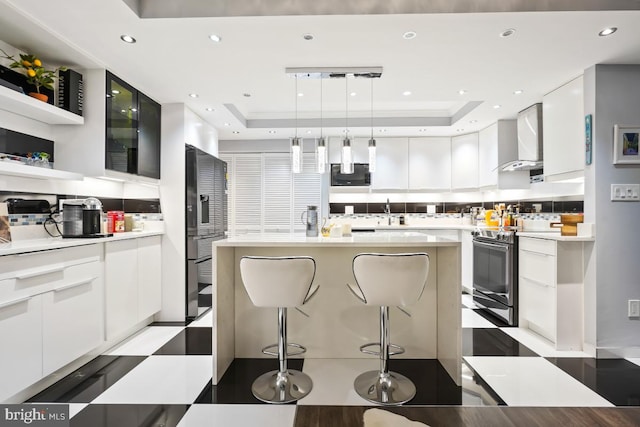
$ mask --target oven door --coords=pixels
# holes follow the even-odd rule
[[[514,245],[502,242],[484,241],[473,239],[473,288],[485,295],[509,306],[514,306],[516,296],[514,290]]]

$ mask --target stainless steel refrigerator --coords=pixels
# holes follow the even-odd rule
[[[227,163],[197,148],[186,145],[186,233],[186,315],[187,319],[193,319],[207,310],[211,305],[213,287],[212,278],[212,242],[225,237],[227,229]]]

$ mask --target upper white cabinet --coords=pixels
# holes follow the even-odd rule
[[[408,152],[409,158],[409,189],[414,190],[437,191],[449,191],[451,187],[451,138],[447,137],[426,137],[424,138],[413,138],[409,139],[409,148]]]
[[[409,184],[408,180],[409,166],[409,142],[408,138],[383,138],[376,140],[376,171],[371,173],[372,188],[382,190],[406,190]]]
[[[368,163],[368,138],[351,138],[351,144],[354,163]],[[328,142],[329,144],[329,163],[336,164],[341,162],[341,157],[343,141],[343,138],[337,137],[331,137]]]
[[[507,162],[518,159],[517,146],[517,124],[515,120],[501,120],[482,130],[478,134],[478,179],[479,187],[487,189],[506,189],[529,188],[529,171],[520,171],[504,172],[500,170],[500,166]]]
[[[585,151],[584,144],[584,110],[583,77],[581,76],[551,92],[543,97],[543,151],[545,180],[556,181],[584,176]]]
[[[478,132],[454,137],[451,139],[452,151],[451,186],[453,190],[470,190],[478,188]]]

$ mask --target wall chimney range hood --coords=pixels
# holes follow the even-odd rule
[[[542,103],[537,103],[518,113],[517,120],[517,146],[518,159],[502,164],[500,168],[504,172],[512,171],[529,170],[541,168],[543,164],[542,119]]]

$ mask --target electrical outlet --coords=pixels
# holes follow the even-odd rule
[[[640,184],[611,184],[611,201],[631,201],[636,202],[640,201]]]
[[[628,300],[628,317],[640,317],[640,300]]]

